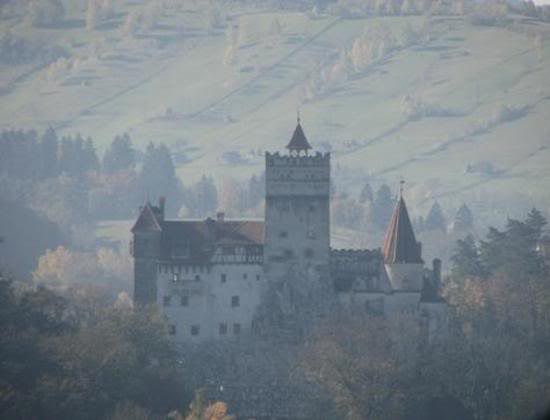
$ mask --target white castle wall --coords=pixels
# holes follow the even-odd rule
[[[414,291],[419,291],[422,289],[424,268],[423,264],[399,263],[387,264],[385,266],[387,275],[393,290],[403,291],[401,290]]]
[[[242,334],[251,328],[254,314],[260,302],[266,281],[263,274],[262,265],[258,264],[217,264],[212,266],[207,270],[205,266],[201,269],[182,266],[172,266],[168,267],[161,265],[157,274],[158,294],[157,302],[162,311],[168,319],[168,323],[175,326],[174,341],[181,343],[197,343],[210,339],[235,337],[234,325],[239,323]],[[220,334],[220,323],[227,324],[227,331],[225,335]],[[188,297],[188,306],[182,306],[181,299],[184,295]],[[199,335],[192,335],[192,326],[199,326]],[[239,299],[239,306],[232,306],[232,300],[236,295]],[[165,306],[165,297],[170,297],[170,303]],[[179,280],[174,282],[174,275],[179,273]],[[222,283],[222,274],[226,274],[226,280]]]

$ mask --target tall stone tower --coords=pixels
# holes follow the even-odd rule
[[[327,272],[330,252],[330,153],[310,153],[311,147],[305,135],[298,117],[298,124],[288,145],[288,153],[266,153],[266,190],[264,271],[270,280],[281,280],[290,274],[299,272],[320,275]]]
[[[162,227],[164,220],[164,198],[161,198],[158,207],[147,203],[141,210],[140,214],[136,223],[132,229],[133,236],[132,249],[132,254],[134,258],[134,303],[141,305],[151,304],[156,302],[157,296],[157,266],[161,253],[161,243]]]

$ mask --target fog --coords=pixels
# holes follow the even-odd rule
[[[550,7],[546,1],[495,0],[3,0],[0,4],[0,413],[2,419],[136,419],[505,420],[541,419],[550,406],[550,87]]]

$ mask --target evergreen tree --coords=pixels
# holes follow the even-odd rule
[[[99,170],[99,161],[98,157],[96,153],[95,147],[91,138],[89,138],[85,141],[82,152],[83,156],[82,155],[83,165],[82,170],[86,173],[91,171],[95,171]]]
[[[69,136],[64,136],[61,141],[60,154],[60,171],[68,175],[74,175],[74,171],[75,163],[77,159],[73,139]]]
[[[394,205],[394,198],[389,187],[385,183],[377,190],[376,197],[374,203],[374,220],[376,225],[381,229],[386,229],[387,226],[390,220]]]
[[[453,226],[453,230],[458,233],[462,232],[466,232],[470,231],[473,227],[474,222],[472,213],[470,209],[464,203],[458,210],[455,216]]]
[[[193,187],[193,196],[195,203],[195,212],[197,216],[205,216],[214,212],[215,212],[218,207],[218,195],[216,187],[212,178],[203,175],[198,183]]]
[[[263,174],[258,178],[255,174],[249,179],[248,186],[248,208],[255,208],[261,203],[264,198],[265,194],[265,174]]]
[[[161,196],[167,197],[167,213],[176,214],[182,203],[182,189],[181,184],[176,175],[175,169],[169,149],[163,144],[157,147],[152,142],[147,147],[141,172],[139,176],[139,183],[140,187],[145,194],[153,200]]]
[[[136,161],[135,154],[135,150],[133,149],[129,135],[126,133],[121,136],[116,135],[110,146],[106,151],[103,158],[102,171],[108,174],[115,173],[119,171],[135,168]]]
[[[468,235],[462,240],[457,241],[455,252],[451,258],[452,264],[452,273],[455,278],[462,279],[469,277],[483,277],[486,273],[480,258],[480,255],[478,249],[472,236]]]
[[[425,222],[425,226],[427,230],[437,230],[446,231],[446,222],[445,217],[441,208],[437,200],[432,206],[426,218]]]
[[[40,156],[41,160],[40,169],[40,173],[41,177],[46,178],[54,177],[59,173],[58,158],[58,140],[57,135],[54,129],[50,127],[44,133],[41,139],[40,150]]]
[[[373,202],[374,198],[374,196],[372,188],[368,182],[363,186],[360,195],[359,203],[363,204],[367,202]]]
[[[538,210],[532,209],[525,221],[509,219],[504,231],[491,227],[484,241],[480,242],[480,258],[486,268],[492,273],[501,272],[506,273],[519,281],[535,278],[544,274],[544,265],[537,251],[537,245],[542,235],[546,220]]]

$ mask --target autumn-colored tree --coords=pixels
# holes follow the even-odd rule
[[[130,258],[116,253],[112,250],[101,248],[95,253],[89,252],[75,252],[61,246],[53,251],[49,250],[39,258],[37,267],[33,274],[34,281],[38,284],[62,290],[84,287],[93,287],[110,291],[114,299],[121,291],[127,291],[131,290],[132,267]]]

